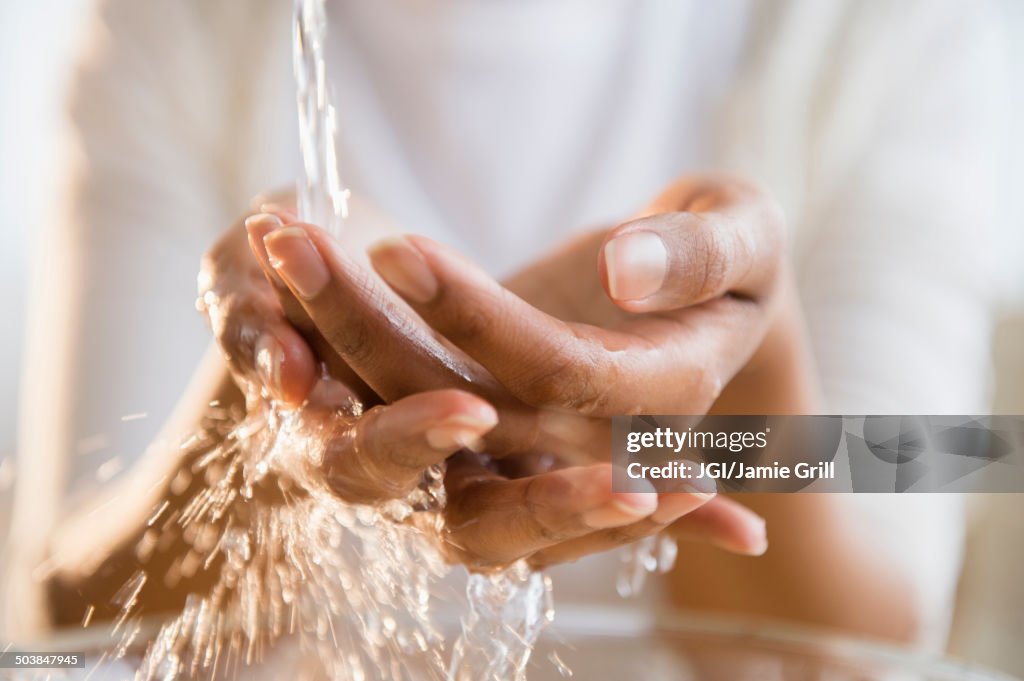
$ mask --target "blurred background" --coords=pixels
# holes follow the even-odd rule
[[[24,337],[25,299],[31,283],[33,258],[47,257],[40,249],[39,239],[60,157],[60,135],[65,89],[76,44],[91,0],[6,0],[0,4],[0,204],[5,208],[0,253],[0,270],[7,316],[0,332],[0,542],[8,524],[18,431],[19,369]],[[1012,119],[1018,121],[1006,146],[1012,150],[1005,173],[1005,202],[1002,257],[1002,320],[993,349],[996,383],[992,410],[1002,413],[1024,413],[1024,294],[1024,205],[1019,196],[1024,180],[1024,106],[1024,42],[1024,3],[1020,0],[999,0],[1010,49],[1010,72],[1015,81]],[[147,442],[160,426],[159,418],[131,422],[140,442]]]

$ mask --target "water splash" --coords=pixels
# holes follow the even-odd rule
[[[286,640],[303,651],[304,673],[315,679],[379,679],[382,670],[395,681],[443,678],[443,638],[429,611],[433,585],[449,570],[424,532],[406,521],[414,511],[437,518],[439,476],[434,476],[408,499],[376,507],[349,505],[337,498],[316,473],[316,462],[341,420],[355,421],[358,415],[338,415],[329,421],[305,411],[287,412],[261,401],[237,424],[219,424],[227,433],[209,433],[224,439],[199,460],[192,474],[214,480],[202,486],[159,526],[164,533],[179,533],[192,548],[164,577],[172,581],[191,577],[199,570],[215,570],[218,578],[205,596],[190,596],[181,614],[162,628],[148,650],[135,676],[139,680],[236,677],[241,669],[266,661],[278,644]],[[145,576],[141,573],[120,592],[123,609],[117,625],[129,626]],[[130,636],[124,635],[120,648],[127,650]]]
[[[151,520],[151,530],[180,538],[190,549],[163,575],[136,573],[113,599],[122,609],[113,629],[118,639],[109,652],[107,663],[126,657],[137,643],[141,623],[138,613],[139,594],[150,579],[163,579],[169,586],[204,569],[217,575],[211,590],[189,597],[180,615],[161,628],[134,675],[137,681],[189,678],[249,678],[260,663],[281,664],[280,645],[299,650],[304,679],[390,679],[396,681],[508,681],[521,678],[538,637],[552,617],[550,581],[520,564],[498,574],[470,576],[467,589],[468,608],[458,638],[449,649],[435,613],[443,577],[450,571],[434,541],[442,534],[443,474],[435,468],[407,499],[374,506],[348,504],[331,492],[316,466],[329,439],[359,418],[358,410],[326,418],[310,410],[284,411],[251,394],[246,416],[240,420],[219,420],[188,442],[219,442],[198,459],[188,474],[205,481],[170,511],[162,503]]]
[[[641,540],[621,550],[622,563],[616,582],[616,588],[619,595],[625,599],[638,595],[642,590],[649,574],[666,574],[674,567],[678,552],[677,540],[664,532]]]
[[[448,678],[452,681],[476,681],[480,679],[499,681],[523,681],[526,677],[526,667],[538,639],[544,627],[551,622],[554,616],[550,578],[540,573],[533,572],[521,564],[496,575],[471,575],[467,586],[469,612],[462,620],[462,632],[454,647],[450,672]]]

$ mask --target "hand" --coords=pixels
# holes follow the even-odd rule
[[[225,348],[240,383],[269,391],[271,397],[293,404],[306,399],[306,416],[321,421],[328,436],[323,448],[322,471],[333,490],[350,502],[369,503],[406,495],[420,480],[424,469],[464,446],[473,446],[497,421],[496,411],[480,397],[462,390],[444,389],[415,392],[386,406],[335,350],[271,268],[263,239],[281,228],[281,220],[295,219],[288,209],[275,206],[273,214],[261,214],[246,221],[251,249],[239,249],[238,226],[212,250],[204,268],[206,307],[221,346]],[[536,565],[559,562],[590,551],[596,540],[600,546],[615,545],[652,533],[707,501],[705,494],[679,494],[659,504],[649,488],[645,493],[612,493],[610,481],[611,469],[607,464],[522,477],[527,466],[521,462],[515,481],[498,475],[466,451],[449,463],[447,522],[444,546],[455,560],[482,567],[507,563],[529,554]],[[361,398],[375,405],[360,419],[332,417],[320,394],[325,383],[338,383],[332,393],[352,394],[347,385],[363,386]],[[365,358],[357,355],[356,364],[377,385],[391,394],[400,394],[401,382],[418,369],[415,363],[393,364],[386,375],[366,370]],[[280,354],[274,370],[267,372],[264,358],[248,343],[267,334],[283,334],[290,352]],[[313,367],[324,356],[332,374],[352,375],[343,383],[314,378],[312,392],[301,379],[314,374]]]
[[[289,205],[263,205],[273,213],[256,214],[245,221],[248,245],[238,224],[209,251],[202,270],[200,297],[218,342],[226,356],[238,383],[285,405],[306,404],[307,417],[322,421],[327,434],[318,460],[327,483],[346,501],[372,503],[405,496],[420,482],[424,470],[466,446],[471,446],[496,425],[496,411],[477,395],[456,388],[411,392],[387,406],[326,340],[272,268],[262,239],[295,217]],[[465,494],[452,493],[449,543],[453,557],[475,564],[503,564],[556,542],[628,523],[651,516],[655,503],[649,494],[611,494],[608,466],[543,477],[536,486],[526,479],[495,486],[494,475],[465,456],[450,477]],[[418,368],[413,360],[390,366],[386,379],[378,378],[361,357],[356,365],[389,395],[403,395],[401,383]],[[331,418],[331,409],[345,409],[350,399],[358,399],[370,408],[362,418]],[[668,505],[673,518],[706,500],[699,495]],[[364,218],[366,211],[353,211],[353,220],[360,220],[360,233],[374,233],[367,223],[379,225],[381,221]],[[500,539],[526,510],[520,533]],[[493,511],[483,514],[483,522],[472,522],[477,509],[490,505]],[[320,363],[326,364],[330,378],[318,377]],[[658,528],[656,519],[633,529]],[[508,505],[492,503],[498,496],[507,499]],[[493,499],[484,499],[486,488]]]
[[[342,497],[352,502],[369,503],[405,496],[421,482],[423,471],[485,434],[497,423],[495,409],[477,396],[457,390],[427,391],[386,406],[317,332],[269,264],[261,238],[283,223],[277,215],[262,213],[232,227],[205,255],[200,276],[200,302],[238,385],[253,399],[267,398],[292,407],[306,404],[308,417],[325,421],[325,431],[333,434],[325,439],[318,459],[327,482]],[[359,202],[355,204],[366,235],[379,236],[390,228]],[[368,409],[359,419],[330,419],[336,410],[350,410],[356,400]],[[291,204],[285,199],[276,204],[264,204],[264,208],[294,220]]]
[[[813,357],[805,332],[798,293],[783,250],[783,223],[778,207],[758,188],[731,178],[699,177],[678,181],[652,203],[640,217],[614,229],[597,231],[576,237],[556,251],[503,282],[504,287],[537,309],[561,321],[616,331],[632,330],[642,334],[650,319],[672,336],[672,324],[679,328],[669,349],[684,354],[681,365],[668,360],[671,381],[648,381],[642,376],[630,375],[648,394],[647,413],[705,413],[710,402],[710,411],[725,414],[766,414],[807,413],[821,403]],[[685,382],[687,400],[664,401],[649,394],[650,387]],[[585,386],[601,384],[590,370],[581,379]],[[658,379],[658,362],[652,365],[653,378]],[[540,363],[538,375],[553,367]]]
[[[526,404],[579,414],[600,416],[643,413],[706,414],[726,387],[749,363],[780,316],[785,291],[781,217],[773,202],[756,188],[734,180],[681,181],[656,200],[644,215],[613,230],[582,236],[502,286],[473,264],[427,238],[412,236],[385,241],[370,253],[376,269],[426,323],[491,373],[511,394]]]
[[[265,241],[275,260],[276,268],[325,337],[367,382],[383,393],[398,396],[404,391],[415,390],[417,383],[457,385],[479,392],[510,414],[530,412],[534,428],[524,432],[534,436],[550,435],[552,430],[566,431],[565,414],[591,411],[573,403],[560,403],[557,399],[510,393],[504,385],[495,386],[490,374],[497,374],[504,384],[516,384],[501,374],[504,368],[524,367],[521,362],[507,362],[507,357],[523,360],[522,347],[540,339],[541,357],[549,347],[545,342],[551,340],[554,320],[509,296],[503,298],[496,283],[477,273],[477,283],[487,280],[490,287],[468,292],[470,315],[437,326],[446,333],[440,338],[410,315],[408,310],[388,297],[382,287],[350,257],[337,249],[330,238],[310,226],[294,226],[267,234]],[[724,501],[718,501],[701,514],[694,513],[683,525],[693,525],[722,544],[747,552],[763,551],[763,526],[739,507]],[[411,251],[407,243],[395,242],[375,250],[375,263],[383,270],[389,257],[398,261],[389,278],[396,289],[405,293],[407,301],[418,308],[434,300],[440,289],[436,275],[428,287],[428,296],[414,290],[423,280],[417,278],[428,265],[426,256],[413,250],[420,244],[432,245],[423,240],[415,240]],[[490,363],[486,359],[476,355],[477,365],[448,343],[492,331],[496,332],[483,340],[485,345],[506,330],[518,331],[517,321],[538,325],[542,332],[539,339],[531,338],[529,343],[521,344],[525,334],[514,337],[521,347],[511,347],[507,341],[502,349],[507,352],[505,366],[499,356]],[[571,537],[563,534],[553,537],[549,522],[547,527],[533,527],[532,536],[563,547],[561,555],[570,557],[591,550],[600,550],[614,544],[649,533],[651,528],[636,529],[636,535],[617,531],[614,537]],[[471,531],[483,537],[498,537],[493,543],[500,544],[504,555],[519,553],[518,545],[527,549],[521,553],[528,556],[534,547],[528,547],[526,542],[508,541],[500,529],[508,525],[501,520],[523,515],[523,508],[514,508],[514,513],[495,513],[488,507],[483,518],[473,513],[462,514],[472,520]],[[465,465],[460,457],[460,464],[450,476],[449,487],[465,493],[468,489],[459,482],[468,477],[476,487],[486,480],[489,499],[500,498],[502,478],[478,465]],[[473,270],[468,263],[448,261],[452,269],[464,274]],[[524,496],[513,492],[507,499],[532,511]],[[558,390],[570,391],[579,383],[548,381]],[[519,438],[519,443],[538,449],[539,438]],[[660,325],[656,319],[650,326],[655,331],[664,331],[667,338],[671,325]],[[542,475],[529,479],[528,486],[543,489]],[[587,472],[600,490],[600,468]],[[739,220],[742,205],[722,217]],[[501,451],[502,441],[489,440],[490,451]],[[509,322],[509,327],[487,327],[496,320]],[[480,304],[481,298],[496,305],[488,312]],[[576,356],[561,369],[569,369],[571,364],[587,357]],[[577,435],[594,429],[576,429],[575,442],[583,442]],[[456,499],[450,513],[458,515],[459,503]],[[519,480],[503,480],[513,490]],[[551,547],[535,553],[559,553]],[[544,428],[545,421],[557,424],[558,428]],[[696,508],[692,506],[674,517],[679,517]],[[548,494],[544,503],[549,503],[556,496]],[[480,363],[491,373],[480,372]],[[449,309],[459,308],[461,304],[450,304]],[[501,415],[499,423],[510,420]],[[526,515],[536,521],[536,513]],[[484,520],[496,520],[493,526]],[[565,355],[554,354],[556,360]],[[494,546],[486,548],[493,554]],[[418,361],[410,365],[409,358]]]

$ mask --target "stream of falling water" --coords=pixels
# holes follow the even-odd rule
[[[328,228],[336,236],[341,236],[348,213],[349,188],[342,182],[339,164],[338,115],[337,92],[328,74],[326,51],[329,27],[325,0],[295,0],[294,19],[293,54],[299,121],[299,139],[304,172],[298,183],[298,208],[303,220]]]

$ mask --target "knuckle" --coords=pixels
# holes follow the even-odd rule
[[[733,256],[730,260],[740,263],[745,263],[747,271],[754,265],[758,256],[758,250],[756,234],[753,229],[738,229],[735,233],[731,245],[734,252]]]
[[[398,479],[404,489],[416,485],[426,467],[423,463],[423,451],[424,445],[420,442],[411,442],[407,436],[395,437],[393,433],[386,432],[387,426],[380,424],[382,416],[389,407],[379,405],[372,408],[361,417],[361,425],[358,430],[357,448],[368,461],[367,466],[375,476],[382,478]]]
[[[385,474],[380,465],[381,452],[366,421],[346,428],[325,445],[324,464],[328,485],[336,495],[351,503],[368,503],[405,496],[417,483],[419,478],[414,475],[405,476]]]
[[[493,311],[496,307],[492,305],[488,305],[486,301],[468,300],[455,300],[447,296],[441,299],[440,304],[444,306],[451,335],[461,341],[471,341],[486,336],[493,327],[495,323]]]
[[[544,478],[537,477],[530,480],[524,494],[525,502],[521,516],[522,521],[526,526],[526,534],[545,543],[553,543],[563,540],[566,536],[565,528],[559,527],[546,520],[551,510],[546,505],[537,500],[548,497],[536,490],[538,486],[544,484]]]
[[[524,519],[527,526],[528,535],[535,541],[545,544],[552,544],[566,539],[566,532],[560,528],[554,527],[544,521],[539,517],[527,511],[530,515]]]
[[[250,352],[254,346],[259,332],[258,321],[262,316],[262,311],[256,301],[244,296],[229,295],[220,301],[216,314],[211,314],[211,322],[213,326],[213,333],[224,350],[231,352]]]
[[[597,412],[609,406],[611,392],[617,383],[615,379],[616,368],[612,363],[602,367],[596,357],[598,352],[591,348],[584,349],[575,345],[571,350],[564,349],[557,352],[554,359],[548,359],[546,367],[542,370],[538,369],[524,385],[522,395],[525,401],[536,406],[545,406],[587,414]]]
[[[373,333],[367,324],[355,318],[332,317],[335,321],[325,331],[324,335],[330,345],[348,362],[356,364],[365,363],[373,354]]]
[[[522,536],[513,528],[506,525],[503,532],[481,531],[477,514],[458,510],[449,506],[445,510],[445,528],[443,536],[444,547],[451,560],[462,563],[474,571],[484,571],[503,567],[529,554],[530,550],[524,550],[518,538]]]
[[[382,455],[390,463],[397,468],[411,474],[419,474],[424,470],[423,459],[420,448],[414,445],[400,446],[396,444],[394,445],[386,445],[382,447]]]
[[[574,384],[581,379],[577,375],[578,369],[571,364],[561,364],[547,371],[533,375],[524,384],[521,390],[521,396],[527,403],[537,406],[551,407],[569,409],[572,401],[573,390],[569,388],[570,383]]]
[[[719,230],[704,230],[704,238],[700,240],[699,246],[696,250],[701,262],[700,273],[696,283],[696,299],[705,300],[715,297],[720,294],[727,280],[730,260],[730,245],[725,237]]]

